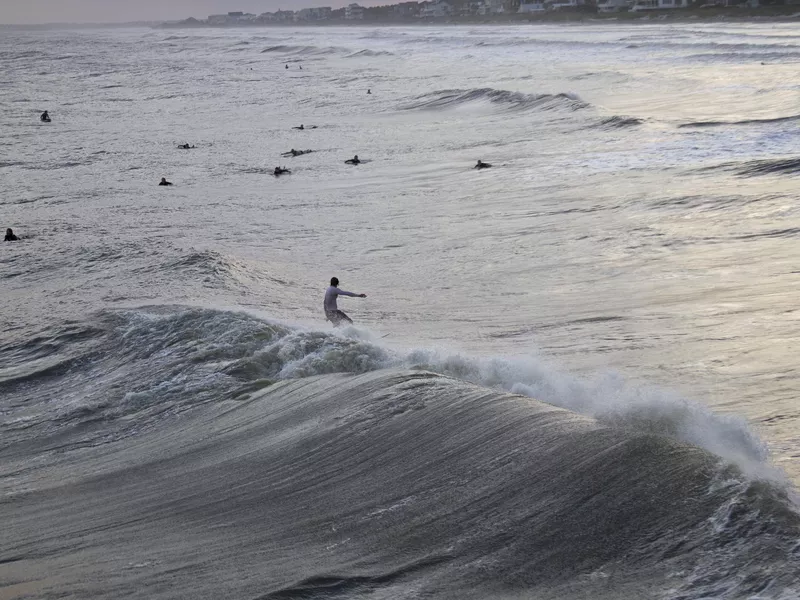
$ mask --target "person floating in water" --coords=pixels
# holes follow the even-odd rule
[[[338,309],[337,304],[337,296],[345,296],[366,298],[366,294],[358,294],[341,290],[338,288],[339,282],[338,278],[333,277],[330,282],[330,286],[326,289],[324,300],[324,309],[327,320],[337,327],[344,322],[352,324],[353,322],[345,313]]]
[[[283,174],[291,174],[291,171],[288,169],[279,167],[275,167],[274,172],[273,170],[273,175],[277,177]]]
[[[482,162],[483,161],[479,159],[476,164],[474,168],[476,169],[480,169],[491,168],[492,166],[491,164]]]
[[[197,147],[193,145],[190,146],[187,142],[186,144],[182,144],[177,147],[180,149],[193,149]]]
[[[358,156],[359,155],[355,155],[353,159],[345,160],[345,164],[357,165],[361,164],[361,162]]]
[[[48,113],[48,111],[44,111],[40,116],[40,120],[43,122],[51,122],[51,119]]]
[[[5,236],[4,241],[18,241],[19,238],[14,234],[12,229],[11,228],[7,228]]]
[[[162,177],[160,183],[157,185],[162,186],[170,186],[174,184],[166,180],[166,178]]]
[[[371,89],[368,89],[367,94],[370,95],[371,95]]]
[[[289,70],[287,69],[289,69],[289,65],[287,63],[285,66],[285,69]]]
[[[288,152],[282,153],[282,156],[287,157],[291,156],[292,157],[296,157],[313,152],[313,150],[298,150],[292,149]]]

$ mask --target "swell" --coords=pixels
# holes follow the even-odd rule
[[[735,121],[701,121],[686,123],[678,125],[679,128],[691,128],[714,127],[732,126],[753,125],[757,125],[787,122],[792,122],[800,120],[800,115],[789,115],[791,116],[761,119],[750,119]]]
[[[352,54],[351,50],[347,48],[330,46],[331,47],[322,47],[310,45],[273,45],[265,48],[260,52],[265,53],[275,53],[291,55],[309,55],[318,56],[342,54]]]
[[[387,56],[394,56],[394,53],[387,51],[377,51],[366,49],[357,51],[347,55],[346,58],[372,57]]]
[[[602,121],[595,126],[595,128],[612,130],[617,129],[625,129],[639,126],[644,122],[642,119],[634,117],[612,116],[602,120]]]
[[[488,103],[499,108],[510,111],[555,110],[563,110],[574,111],[589,108],[588,104],[571,94],[562,93],[558,94],[529,94],[491,88],[475,88],[471,89],[454,89],[440,90],[418,96],[401,106],[400,110],[417,110],[450,109],[473,104]]]
[[[744,177],[752,177],[776,175],[794,175],[800,171],[800,158],[789,158],[760,159],[756,160],[724,163],[701,169],[699,171],[730,171],[737,175]]]

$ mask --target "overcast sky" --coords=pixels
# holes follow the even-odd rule
[[[346,0],[78,0],[0,0],[0,24],[30,24],[64,22],[92,22],[96,23],[178,19],[190,17],[204,18],[211,14],[240,10],[257,14],[280,9],[295,10],[306,7],[321,6],[339,7],[346,4]]]

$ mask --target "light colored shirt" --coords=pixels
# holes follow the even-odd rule
[[[329,286],[326,291],[324,301],[324,311],[331,311],[338,310],[337,305],[337,297],[340,295],[345,296],[358,297],[358,294],[341,290],[337,287],[333,286]]]

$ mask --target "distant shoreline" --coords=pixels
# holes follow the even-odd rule
[[[650,11],[603,13],[584,11],[558,11],[541,14],[529,14],[495,15],[490,18],[482,17],[453,17],[433,19],[408,18],[402,19],[369,19],[357,20],[335,19],[281,23],[247,22],[232,24],[211,24],[201,21],[147,21],[120,23],[60,23],[38,24],[0,24],[0,30],[94,29],[115,28],[194,29],[246,29],[316,27],[355,27],[359,26],[382,27],[484,25],[588,24],[621,22],[628,23],[654,24],[659,23],[725,22],[746,23],[793,22],[800,20],[800,5],[764,6],[756,9],[745,9],[734,7],[699,9],[655,10]]]
[[[160,29],[238,29],[318,27],[355,27],[359,26],[384,27],[484,25],[590,24],[605,23],[656,24],[666,22],[673,23],[712,22],[727,23],[747,23],[794,22],[800,20],[800,5],[790,13],[783,14],[765,13],[742,15],[741,11],[721,12],[705,10],[673,11],[653,11],[629,13],[565,13],[539,16],[523,15],[489,19],[479,18],[410,19],[406,20],[331,20],[304,22],[278,23],[208,24],[162,23],[154,27]]]

